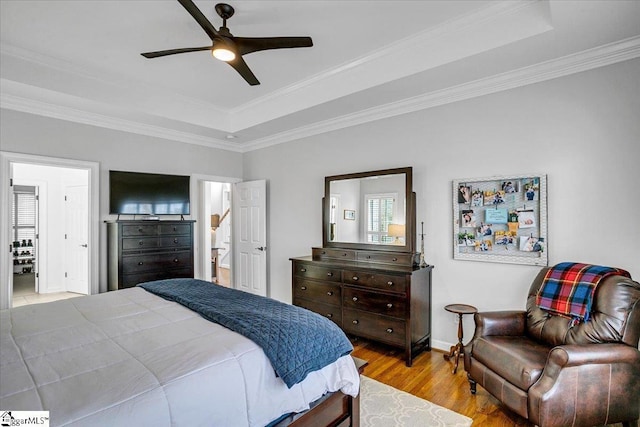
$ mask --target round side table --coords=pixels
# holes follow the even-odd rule
[[[457,371],[459,360],[464,354],[463,335],[463,315],[468,314],[473,314],[478,311],[476,307],[465,304],[451,304],[444,307],[446,311],[458,314],[458,343],[450,348],[450,353],[443,355],[444,359],[448,360],[453,357],[455,362],[452,372],[454,375]]]

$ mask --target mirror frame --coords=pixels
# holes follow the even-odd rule
[[[416,236],[415,228],[416,210],[415,195],[412,189],[412,167],[405,167],[401,168],[389,169],[330,176],[325,177],[325,186],[323,202],[323,224],[322,228],[323,238],[322,238],[324,248],[338,248],[383,251],[415,253],[415,247]],[[406,201],[405,224],[405,245],[390,245],[353,242],[336,242],[328,241],[328,236],[330,212],[330,184],[335,181],[388,175],[405,174],[405,193]]]

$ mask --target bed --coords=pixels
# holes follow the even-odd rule
[[[358,409],[359,373],[350,355],[344,355],[328,365],[304,374],[304,378],[290,387],[285,384],[286,375],[279,376],[262,347],[244,336],[209,320],[181,304],[138,287],[107,293],[0,311],[0,407],[4,410],[49,410],[51,425],[178,425],[238,426],[303,425],[310,420],[327,419],[326,424],[343,421],[347,425],[358,425]],[[210,283],[188,279],[211,287],[222,288]]]

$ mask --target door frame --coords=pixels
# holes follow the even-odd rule
[[[9,185],[14,163],[20,163],[69,168],[84,169],[88,171],[89,206],[88,215],[89,233],[88,237],[89,251],[89,291],[91,295],[99,292],[99,251],[100,247],[99,236],[99,189],[100,167],[98,162],[59,158],[4,151],[0,151],[0,205],[4,205],[5,209],[0,209],[0,253],[10,247],[11,209],[10,190]],[[0,256],[0,271],[4,272],[4,277],[0,277],[0,309],[10,308],[12,304],[13,285],[12,268],[10,252],[8,249],[4,256]]]
[[[204,182],[221,182],[234,184],[242,181],[242,178],[217,176],[201,174],[192,174],[191,193],[191,197],[190,216],[196,219],[194,226],[195,243],[194,248],[194,266],[195,278],[210,281],[211,277],[206,278],[205,269],[205,263],[210,263],[211,256],[210,251],[206,248],[207,240],[204,233],[210,229],[210,213],[206,211],[207,205],[205,202],[207,196],[204,190]],[[232,274],[230,286],[235,288],[234,278]],[[234,243],[234,236],[232,231],[231,240],[232,248]],[[235,261],[232,256],[231,265],[231,271],[233,271],[233,265]]]

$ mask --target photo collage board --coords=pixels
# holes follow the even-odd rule
[[[546,175],[534,174],[535,175],[501,176],[485,178],[463,179],[453,181],[454,241],[454,259],[522,264],[546,266],[548,262],[547,249],[547,191]]]

